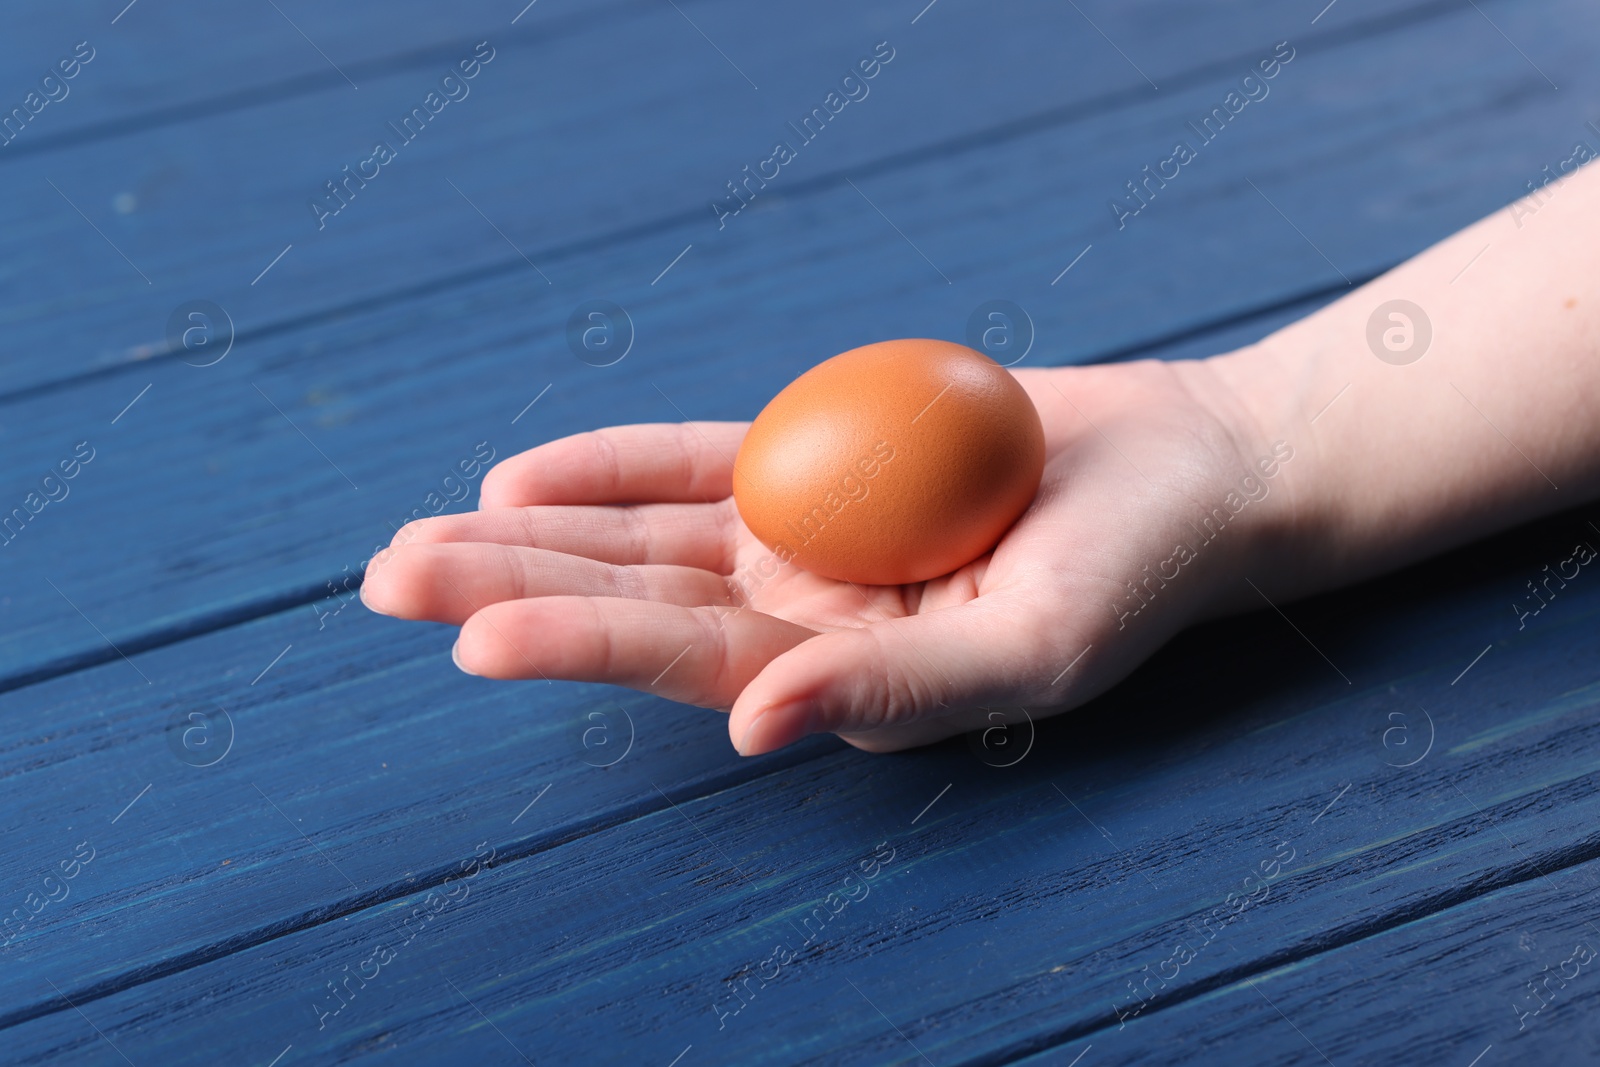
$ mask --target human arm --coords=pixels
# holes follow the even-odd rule
[[[1195,622],[1349,583],[1600,493],[1600,292],[1600,172],[1570,178],[1532,213],[1499,212],[1262,342],[1206,360],[1018,370],[1046,428],[1047,463],[1037,500],[990,553],[944,577],[908,586],[853,587],[782,565],[743,526],[731,499],[732,465],[744,423],[618,427],[553,442],[502,462],[484,481],[480,511],[408,525],[369,570],[362,596],[378,611],[463,625],[455,656],[464,670],[499,678],[559,678],[611,682],[730,712],[730,738],[747,755],[771,750],[812,732],[834,732],[867,750],[904,748],[1029,712],[1035,718],[1073,708],[1115,684],[1176,632]],[[1393,298],[1424,308],[1434,337],[1414,363],[1385,363],[1368,344],[1368,320]]]

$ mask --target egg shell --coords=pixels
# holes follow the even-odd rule
[[[754,420],[735,461],[734,496],[739,513],[750,530],[779,558],[826,577],[866,584],[896,584],[920,581],[949,573],[989,551],[1035,498],[1044,465],[1044,433],[1038,413],[1023,388],[1007,370],[976,350],[940,340],[906,339],[869,344],[832,357],[803,374],[779,393]]]

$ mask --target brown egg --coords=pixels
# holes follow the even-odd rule
[[[755,419],[735,459],[734,494],[739,513],[752,532],[780,559],[827,577],[872,585],[915,582],[947,574],[990,550],[1033,500],[1044,464],[1044,435],[1038,412],[1015,378],[991,359],[965,346],[939,340],[907,339],[871,344],[842,353],[809,370],[780,392]]]

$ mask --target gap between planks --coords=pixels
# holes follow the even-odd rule
[[[1515,863],[1473,881],[1470,887],[1449,887],[1421,897],[1412,904],[1320,938],[1310,938],[1242,965],[1167,991],[1147,1011],[1151,1015],[1281,968],[1308,961],[1417,922],[1428,920],[1508,888],[1531,882],[1600,859],[1600,836],[1587,841],[1545,853],[1537,861],[1519,858]],[[962,1061],[950,1067],[1001,1067],[1113,1029],[1114,1020],[1096,1020],[1067,1025],[1017,1042],[1007,1048]]]
[[[1515,862],[1475,878],[1470,886],[1445,887],[1386,913],[1320,937],[1311,937],[1238,966],[1172,989],[1148,1008],[1151,1016],[1207,994],[1431,918],[1512,887],[1537,880],[1600,859],[1600,834],[1585,841]],[[91,1003],[229,956],[437,886],[456,868],[448,864],[415,881],[393,883],[298,918],[245,933],[99,982],[73,993],[73,1005]],[[1114,1021],[1097,1017],[1032,1035],[1004,1048],[953,1063],[949,1067],[1001,1067],[1110,1030]],[[661,803],[641,802],[618,806],[609,818],[537,837],[507,851],[501,871],[542,852],[665,811],[672,801]],[[782,773],[804,764],[830,758],[850,758],[853,753],[830,751],[794,757],[750,775],[713,775],[685,784],[706,790],[695,799]],[[0,1015],[0,1032],[33,1020],[69,1010],[58,997]],[[1557,783],[1518,798],[1536,797],[1561,785]],[[1481,813],[1479,819],[1494,826],[1493,818]]]
[[[390,882],[282,920],[159,960],[71,991],[71,1007],[57,997],[0,1013],[0,1032],[28,1022],[113,996],[153,981],[163,979],[279,939],[313,929],[375,907],[437,888],[459,870],[456,862],[437,866],[425,875]],[[529,837],[516,846],[507,847],[496,867],[502,871],[521,861],[607,831],[668,811],[676,803],[658,792],[638,801],[617,805],[595,817]],[[678,784],[675,788],[692,790],[691,802],[788,772],[803,765],[839,755],[836,750],[815,748],[762,758],[758,766],[742,761],[734,771],[702,776]]]
[[[280,593],[274,593],[223,611],[205,613],[189,621],[122,638],[120,644],[129,655],[141,654],[294,610],[327,599],[327,581]],[[1199,324],[1122,346],[1092,356],[1086,363],[1108,363],[1150,354],[1165,347],[1197,339],[1265,318],[1294,307],[1319,302],[1346,291],[1346,286],[1341,284],[1319,287]],[[0,695],[116,661],[119,654],[111,648],[97,648],[0,676]],[[64,383],[71,386],[84,379],[102,377],[122,368],[100,368]],[[18,395],[55,390],[60,383],[44,383],[19,391]],[[318,313],[318,318],[338,318],[349,312],[343,309]],[[287,327],[257,330],[251,336],[258,337],[291,329]],[[357,576],[355,588],[359,588],[363,576]],[[1357,284],[1363,284],[1369,276],[1361,276]],[[11,398],[0,395],[0,404]]]
[[[273,104],[329,90],[345,89],[349,82],[339,73],[319,69],[286,78],[241,87],[209,96],[90,122],[14,146],[0,158],[0,167],[7,161],[135,135],[191,121]],[[639,0],[547,18],[537,26],[514,29],[484,28],[484,33],[494,31],[497,45],[502,41],[512,49],[527,45],[541,46],[580,33],[591,25],[607,26],[620,10],[630,10],[641,15],[651,10],[649,0]],[[374,80],[454,61],[464,51],[483,38],[482,33],[441,44],[436,43],[344,64],[352,75]]]
[[[829,192],[852,181],[906,170],[928,163],[1148,104],[1148,94],[1131,86],[1102,93],[977,130],[895,152],[794,183],[785,196],[798,199]],[[300,313],[237,335],[238,344],[291,331],[365,311],[375,311],[420,295],[430,296],[515,272],[526,265],[523,257],[509,257],[373,295],[347,304]],[[630,243],[703,222],[704,211],[696,207],[535,250],[532,256],[541,261],[557,261]],[[1455,0],[1429,0],[1412,8],[1317,33],[1303,40],[1308,54],[1340,47],[1461,12]],[[0,405],[69,389],[83,381],[135,372],[155,362],[176,359],[179,353],[166,352],[145,359],[114,364],[0,393]],[[1162,79],[1173,92],[1198,87],[1253,61],[1259,49],[1208,61]]]

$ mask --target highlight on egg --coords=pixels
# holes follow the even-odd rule
[[[745,524],[778,558],[829,578],[867,584],[907,584],[948,574],[989,551],[1031,503],[1038,489],[1044,465],[1044,434],[1039,415],[1023,388],[1007,370],[973,348],[941,340],[901,339],[866,345],[830,358],[800,376],[777,395],[754,420],[735,460],[734,501]]]

